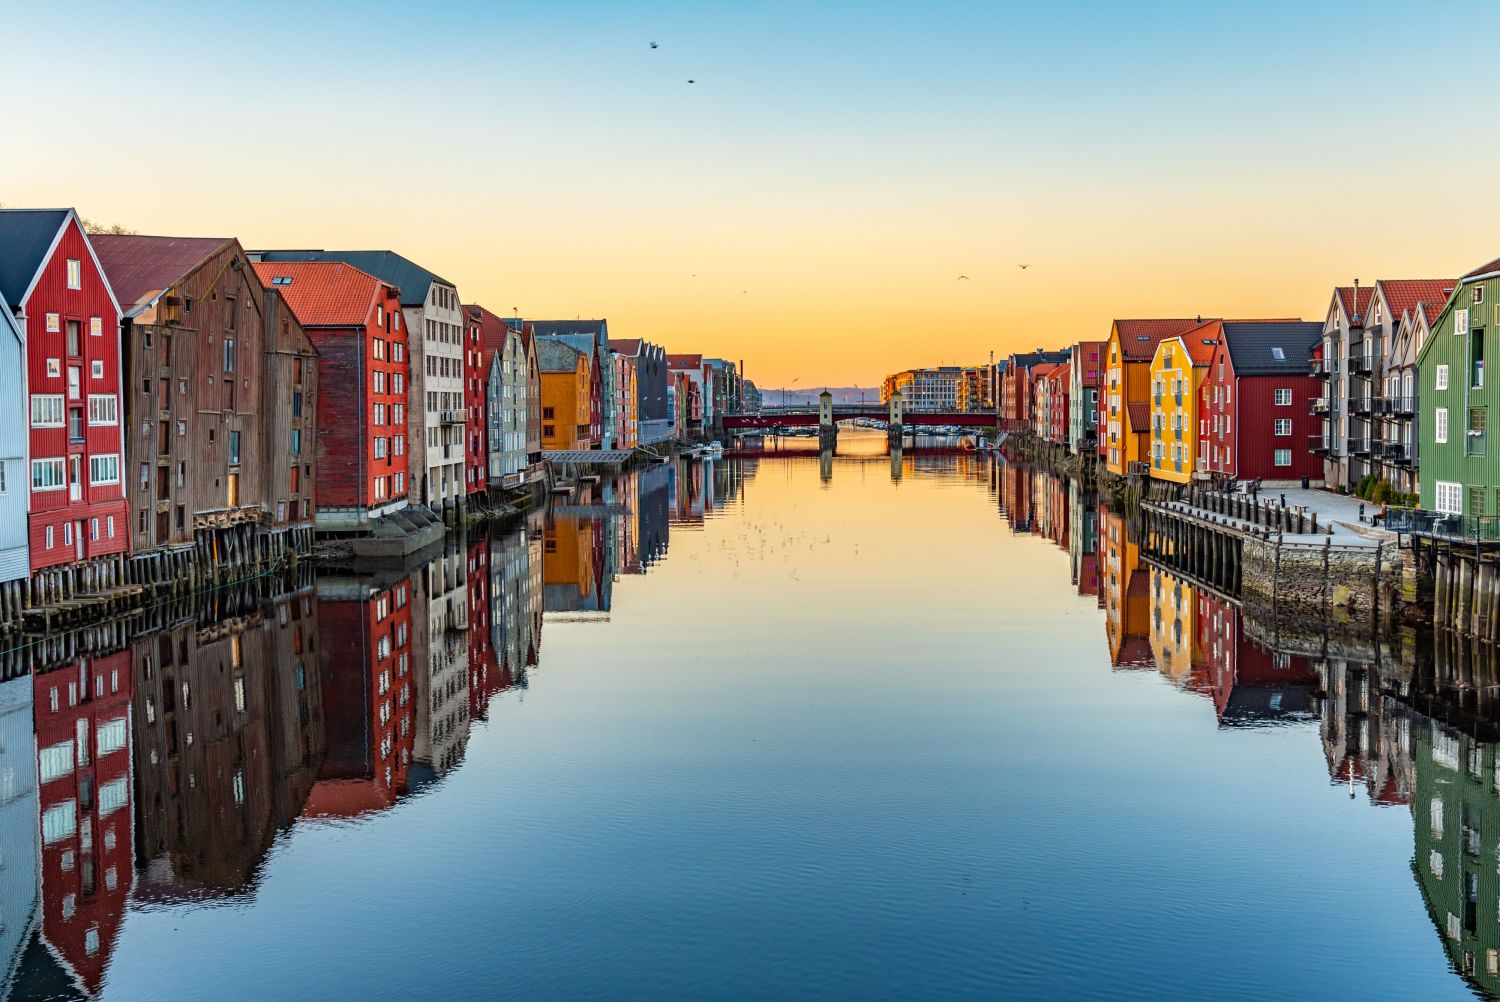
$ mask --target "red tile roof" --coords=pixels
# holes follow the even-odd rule
[[[503,349],[505,342],[513,329],[510,323],[478,304],[470,304],[462,307],[471,320],[477,320],[480,330],[480,337],[483,354],[483,370],[487,372],[495,353]]]
[[[253,266],[263,283],[280,291],[303,327],[362,327],[366,325],[378,297],[393,288],[370,274],[345,263],[330,261],[311,262],[256,262]],[[276,278],[291,278],[291,283],[277,284]]]
[[[1336,292],[1343,306],[1345,314],[1352,320],[1362,318],[1368,307],[1373,290],[1371,287],[1359,287],[1356,303],[1355,287],[1337,287]]]
[[[1418,280],[1381,280],[1379,284],[1392,318],[1399,320],[1402,314],[1415,307],[1419,303],[1436,304],[1435,309],[1439,311],[1457,284],[1457,279],[1422,279]]]
[[[232,238],[186,238],[116,234],[98,234],[90,237],[90,241],[124,314],[128,317],[137,315],[164,291],[196,269],[200,264],[231,242]]]
[[[641,351],[642,339],[634,338],[632,339],[609,339],[609,347],[611,351],[628,356],[634,356],[639,355]]]
[[[1153,357],[1156,346],[1162,339],[1179,334],[1202,323],[1202,318],[1180,319],[1118,319],[1113,322],[1120,339],[1122,353],[1127,361],[1148,361]]]
[[[1126,404],[1126,411],[1131,431],[1142,432],[1148,430],[1150,423],[1150,404],[1145,402],[1133,402]]]
[[[1215,349],[1224,342],[1223,321],[1217,319],[1204,322],[1177,336],[1185,348],[1194,365],[1198,367],[1207,366],[1211,362]]]
[[[703,356],[699,354],[667,354],[666,358],[670,368],[688,369],[701,367]]]
[[[1058,363],[1044,363],[1032,367],[1029,372],[1033,384],[1038,380],[1048,376],[1060,367]]]

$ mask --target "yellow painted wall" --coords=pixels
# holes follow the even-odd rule
[[[1105,428],[1102,433],[1106,436],[1106,468],[1112,473],[1124,477],[1131,462],[1144,461],[1148,453],[1146,429],[1131,429],[1126,406],[1132,402],[1139,403],[1148,401],[1151,363],[1144,361],[1129,361],[1120,352],[1120,338],[1117,326],[1113,326],[1105,350],[1104,393],[1106,397]]]
[[[586,437],[579,437],[578,426],[588,426],[590,420],[588,360],[580,354],[577,369],[573,372],[542,372],[540,376],[542,400],[542,449],[547,450],[568,450],[589,448]]]
[[[1197,459],[1197,389],[1208,370],[1206,365],[1196,367],[1182,338],[1168,338],[1159,343],[1151,363],[1148,388],[1152,419],[1147,452],[1150,459],[1150,475],[1154,478],[1175,483],[1190,483]]]

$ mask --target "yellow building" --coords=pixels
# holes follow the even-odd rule
[[[1223,338],[1222,321],[1211,319],[1179,335],[1163,339],[1157,344],[1150,368],[1150,477],[1167,482],[1185,484],[1192,480],[1198,459],[1198,389],[1207,374],[1214,350]]]
[[[588,449],[591,443],[591,376],[588,356],[566,344],[550,338],[536,338],[537,356],[540,375],[542,413],[542,447],[544,451]]]
[[[1113,322],[1105,350],[1105,371],[1102,391],[1105,407],[1102,435],[1107,469],[1119,477],[1131,472],[1132,464],[1146,462],[1149,455],[1151,364],[1156,347],[1165,338],[1178,335],[1200,324],[1199,319],[1118,319]]]

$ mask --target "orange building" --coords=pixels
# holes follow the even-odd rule
[[[589,356],[558,340],[540,337],[536,342],[542,399],[542,451],[557,451],[587,449],[591,448],[591,377]]]
[[[1130,473],[1133,464],[1148,462],[1151,415],[1150,368],[1157,344],[1162,340],[1182,333],[1202,323],[1201,319],[1119,319],[1114,321],[1106,345],[1103,395],[1104,407],[1101,449],[1105,456],[1108,471],[1120,477]]]

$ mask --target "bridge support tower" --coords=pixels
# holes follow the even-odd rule
[[[819,450],[830,451],[836,447],[837,439],[837,426],[834,419],[832,397],[830,392],[824,390],[819,396]]]
[[[888,419],[888,440],[893,448],[897,450],[901,448],[904,431],[904,402],[900,390],[892,392],[889,402]]]

